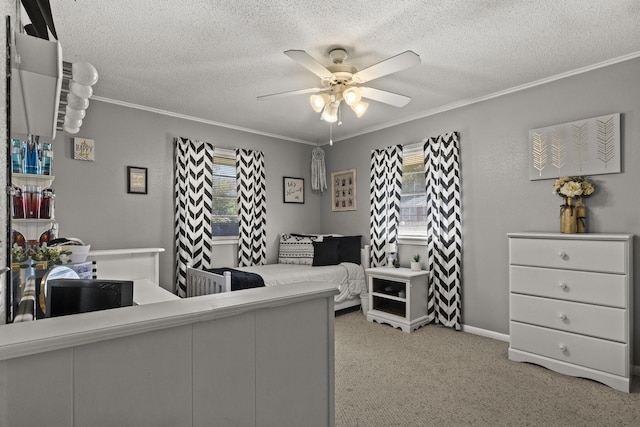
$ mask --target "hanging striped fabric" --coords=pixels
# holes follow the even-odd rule
[[[461,330],[461,276],[462,248],[460,176],[460,163],[457,131],[425,140],[424,153],[427,199],[427,227],[428,233],[427,264],[432,276],[428,294],[427,309],[429,318],[435,323]]]
[[[236,149],[236,158],[237,187],[239,220],[238,259],[238,266],[261,265],[266,263],[266,189],[264,153],[258,151],[242,149]]]
[[[198,268],[210,268],[212,263],[211,255],[212,249],[211,222],[212,202],[211,197],[212,187],[213,154],[214,146],[206,142],[190,140],[186,138],[176,138],[175,157],[175,224],[177,292],[179,296],[186,297],[186,270],[187,266]]]
[[[373,150],[371,154],[370,191],[370,266],[374,267],[386,265],[386,243],[396,243],[400,211],[400,203],[402,180],[402,154],[403,150],[401,144],[383,149]]]

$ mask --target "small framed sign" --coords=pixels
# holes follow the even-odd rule
[[[147,194],[147,168],[141,167],[132,166],[128,166],[127,171],[128,193],[137,194]]]
[[[283,177],[283,203],[293,203],[304,204],[304,178]]]
[[[76,160],[95,161],[94,146],[94,140],[90,139],[80,138],[73,138],[73,158]]]

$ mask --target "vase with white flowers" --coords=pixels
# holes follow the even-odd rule
[[[592,195],[595,190],[595,186],[583,176],[564,176],[557,179],[554,184],[554,193],[564,198],[565,203],[561,205],[560,214],[560,228],[562,233],[582,233],[586,232],[586,209],[583,203],[583,199]]]

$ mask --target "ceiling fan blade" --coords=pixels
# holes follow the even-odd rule
[[[362,97],[366,98],[398,107],[402,107],[408,104],[411,99],[411,97],[377,89],[368,87],[359,87]]]
[[[326,88],[309,88],[307,89],[297,90],[278,93],[259,96],[256,98],[260,100],[268,98],[275,98],[284,97],[302,94],[322,92],[329,90]]]
[[[358,72],[353,75],[353,80],[357,83],[364,83],[386,75],[394,73],[416,65],[420,64],[420,56],[411,51],[405,51],[405,52],[389,58]]]
[[[303,50],[288,50],[283,53],[315,74],[322,79],[328,79],[332,77],[332,73],[325,67],[319,63],[311,56]]]

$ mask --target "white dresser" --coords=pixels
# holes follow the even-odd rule
[[[564,374],[592,379],[628,393],[632,376],[633,352],[633,255],[632,251],[633,235],[624,234],[509,233],[510,337],[509,360],[534,363]]]

